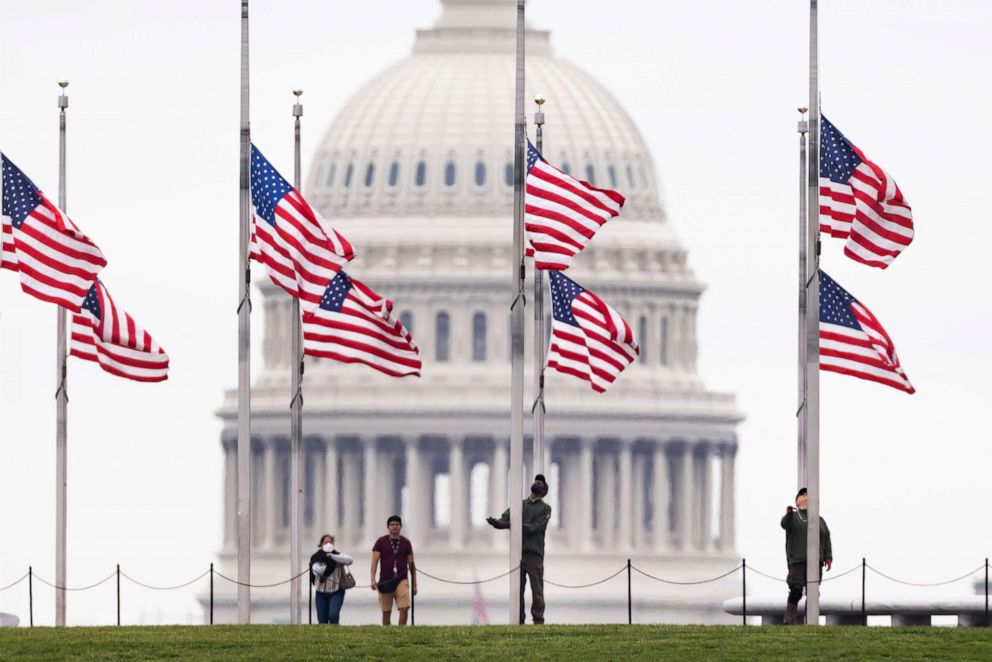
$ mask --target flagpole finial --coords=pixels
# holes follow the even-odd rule
[[[298,118],[302,116],[302,105],[300,102],[300,98],[304,90],[298,89],[294,89],[292,92],[296,98],[296,102],[293,107],[293,116]]]
[[[58,82],[59,87],[64,91],[67,86],[69,85],[69,81],[63,79]]]
[[[797,111],[803,115],[805,115],[808,111],[808,107],[804,106],[799,106],[797,110],[799,110]]]

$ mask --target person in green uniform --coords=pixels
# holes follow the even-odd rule
[[[522,516],[522,550],[520,580],[520,624],[525,621],[524,591],[528,577],[531,583],[532,599],[531,613],[534,624],[543,624],[545,607],[543,583],[545,536],[552,509],[542,500],[548,493],[548,483],[543,475],[537,474],[532,485],[530,496],[523,501]],[[486,521],[496,529],[509,529],[511,525],[509,508],[497,519],[489,516]]]
[[[795,499],[796,507],[788,506],[787,511],[781,520],[781,526],[787,535],[785,544],[788,567],[787,581],[789,592],[783,623],[788,625],[797,623],[797,606],[806,585],[808,524],[807,507],[808,501],[806,487],[799,489]],[[825,520],[820,517],[820,576],[824,565],[828,572],[832,566],[832,549],[830,532]]]

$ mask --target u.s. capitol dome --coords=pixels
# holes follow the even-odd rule
[[[358,578],[364,582],[365,554],[391,514],[400,512],[424,572],[469,581],[507,570],[507,536],[484,525],[485,515],[501,513],[507,503],[510,386],[509,329],[511,286],[515,40],[514,0],[441,0],[442,14],[431,29],[418,30],[413,52],[359,89],[330,124],[309,167],[304,195],[357,249],[348,271],[391,300],[421,349],[423,377],[394,379],[363,366],[307,358],[304,382],[304,549],[327,530],[336,533],[339,548],[358,553]],[[580,178],[620,191],[627,200],[621,215],[606,225],[576,260],[568,275],[598,294],[632,323],[642,351],[604,396],[574,378],[549,371],[546,382],[550,501],[554,511],[545,566],[547,579],[578,585],[630,559],[660,575],[677,578],[730,567],[734,561],[734,480],[739,414],[733,396],[706,390],[697,373],[696,315],[702,288],[665,212],[652,157],[632,119],[605,87],[576,66],[554,55],[547,31],[527,29],[526,97],[545,96],[544,157]],[[253,580],[288,578],[289,491],[290,301],[282,291],[257,277],[264,299],[264,367],[252,389],[253,481]],[[721,599],[734,591],[726,583],[678,590],[645,580],[635,591],[640,620],[719,621]],[[625,588],[613,581],[594,592],[547,587],[548,621],[599,621],[605,608],[626,603]],[[236,391],[228,391],[221,412],[226,469],[225,534],[220,561],[233,572],[236,556]],[[474,589],[422,578],[416,619],[422,623],[469,622]],[[288,620],[288,589],[255,591],[255,620]],[[351,597],[342,622],[376,622],[370,591]],[[495,622],[506,618],[506,580],[482,586]],[[527,304],[526,366],[531,369],[533,312]],[[217,602],[234,617],[233,592]],[[533,396],[527,374],[527,410]]]

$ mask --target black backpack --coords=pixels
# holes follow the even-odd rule
[[[316,585],[317,581],[325,579],[331,575],[336,568],[337,564],[332,557],[321,549],[316,552],[310,557],[309,568],[309,572],[311,585]],[[324,574],[318,577],[313,570],[313,565],[318,562],[322,562],[326,563],[327,567]]]

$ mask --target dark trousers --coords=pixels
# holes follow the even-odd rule
[[[315,598],[318,622],[322,624],[339,624],[339,619],[345,596],[345,589],[340,589],[332,593],[327,593],[319,591],[315,593]]]
[[[788,566],[787,584],[789,588],[789,592],[788,603],[796,605],[800,600],[806,587],[807,563],[803,562],[795,563]],[[819,575],[822,580],[822,567]]]
[[[544,601],[543,557],[533,553],[523,552],[521,561],[520,584],[520,623],[525,622],[524,592],[528,577],[531,585],[532,599],[531,613],[534,624],[544,624],[545,599]]]

